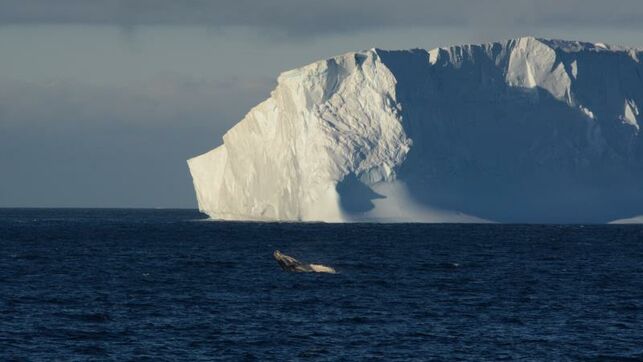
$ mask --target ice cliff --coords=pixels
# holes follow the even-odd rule
[[[248,220],[327,221],[528,222],[605,222],[643,215],[643,144],[640,133],[643,86],[643,51],[584,42],[549,40],[527,37],[503,42],[448,47],[429,50],[389,51],[375,49],[345,54],[282,73],[270,97],[254,108],[223,137],[223,145],[188,161],[201,211],[216,219]]]

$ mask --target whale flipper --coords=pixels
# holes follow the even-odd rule
[[[273,252],[273,256],[282,269],[282,270],[290,272],[308,272],[331,273],[336,273],[336,271],[331,267],[319,264],[309,264],[303,263],[294,258],[289,256],[282,253],[278,250]]]

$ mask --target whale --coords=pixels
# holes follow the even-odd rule
[[[319,264],[310,264],[304,263],[290,256],[283,254],[278,250],[273,251],[273,256],[283,271],[292,272],[305,272],[328,273],[336,273],[335,269],[331,267]]]

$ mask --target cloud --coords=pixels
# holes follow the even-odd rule
[[[306,37],[334,33],[343,33],[390,27],[472,26],[481,27],[487,26],[498,27],[507,26],[520,27],[575,26],[624,27],[643,28],[643,3],[639,0],[616,0],[607,2],[602,0],[448,0],[433,1],[413,0],[401,0],[393,2],[386,0],[353,1],[349,0],[276,0],[266,1],[246,0],[224,1],[189,0],[0,0],[0,24],[86,24],[119,25],[127,28],[145,25],[201,25],[215,28],[235,26],[254,27],[266,32],[294,37]]]
[[[40,83],[0,80],[0,169],[4,170],[0,183],[0,206],[143,207],[195,207],[195,200],[185,160],[208,150],[221,143],[224,132],[241,119],[251,106],[266,98],[274,84],[274,80],[247,78],[231,78],[215,81],[202,81],[175,74],[169,74],[146,81],[122,86],[95,86],[71,81]]]
[[[173,73],[165,73],[151,79],[123,85],[92,85],[74,81],[61,81],[31,82],[0,79],[0,118],[4,126],[20,124],[93,123],[103,123],[129,125],[217,124],[226,127],[237,122],[250,107],[269,96],[269,92],[275,85],[275,81],[267,78],[247,78],[231,77],[215,80],[203,80]]]

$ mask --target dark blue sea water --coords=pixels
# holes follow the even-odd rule
[[[0,360],[151,360],[330,360],[643,360],[643,228],[638,226],[442,225],[309,224],[208,222],[194,210],[32,210],[0,209]],[[282,272],[270,254],[276,249],[305,261],[327,264],[338,269],[339,275]]]

